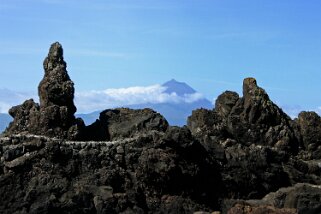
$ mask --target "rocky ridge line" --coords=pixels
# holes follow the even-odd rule
[[[293,120],[271,101],[267,93],[259,86],[254,78],[246,78],[243,82],[243,96],[241,97],[235,92],[227,91],[221,94],[216,101],[214,109],[199,109],[194,111],[188,119],[188,125],[184,127],[170,127],[163,116],[151,109],[134,110],[125,108],[109,109],[102,112],[95,123],[85,127],[81,119],[74,118],[76,108],[73,102],[74,90],[73,84],[68,75],[61,45],[53,43],[44,62],[45,75],[38,88],[40,100],[40,106],[31,99],[9,110],[14,119],[0,140],[0,213],[194,213],[203,214],[215,211],[232,214],[255,213],[320,213],[321,195],[321,117],[313,112],[302,112],[297,119]]]

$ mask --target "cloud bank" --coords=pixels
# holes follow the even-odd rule
[[[77,107],[77,113],[88,113],[99,110],[124,106],[149,103],[153,104],[164,103],[192,103],[205,97],[199,93],[185,94],[181,97],[175,93],[165,93],[166,87],[156,84],[158,85],[154,85],[143,87],[140,86],[124,88],[100,90],[84,91],[75,93],[75,104]],[[8,110],[13,106],[21,104],[26,100],[32,98],[38,103],[38,95],[34,92],[19,92],[0,88],[0,113],[8,113]],[[292,118],[296,118],[301,111],[304,110],[301,106],[295,105],[296,106],[281,105],[282,109]],[[321,106],[309,110],[317,112],[321,116]]]
[[[89,113],[98,110],[102,110],[108,108],[112,108],[131,105],[149,103],[155,104],[160,103],[191,103],[203,98],[205,97],[201,93],[185,94],[182,96],[180,96],[175,93],[165,93],[166,87],[159,85],[150,85],[152,86],[142,87],[139,86],[135,87],[121,88],[115,89],[97,90],[78,92],[75,93],[75,104],[77,107],[77,113]],[[18,92],[7,89],[0,89],[0,113],[8,113],[8,110],[13,106],[18,105],[22,103],[26,100],[32,98],[38,103],[38,97],[36,93],[28,92]]]
[[[86,113],[91,112],[96,110],[100,110],[108,108],[138,104],[150,103],[154,104],[161,103],[192,103],[205,97],[201,93],[185,94],[182,96],[180,96],[175,93],[165,93],[166,87],[159,85],[150,85],[152,86],[140,87],[141,86],[133,87],[101,90],[101,91],[94,90],[87,92],[77,92],[75,95],[75,102],[79,113]]]
[[[37,102],[38,102],[38,99],[36,94],[32,92],[20,92],[14,91],[7,89],[2,89],[4,88],[0,89],[0,113],[8,113],[8,110],[13,106],[21,104],[26,100],[32,98]]]

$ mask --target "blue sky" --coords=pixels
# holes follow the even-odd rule
[[[317,0],[301,1],[293,0],[140,0],[0,0],[0,89],[8,89],[14,91],[35,92],[43,74],[42,63],[52,42],[59,41],[63,46],[69,74],[75,83],[76,91],[104,90],[110,88],[122,88],[138,86],[148,86],[164,82],[173,78],[187,83],[211,100],[227,89],[241,93],[242,79],[251,75],[256,78],[260,86],[266,89],[273,101],[290,111],[299,109],[316,110],[321,106],[321,2]]]

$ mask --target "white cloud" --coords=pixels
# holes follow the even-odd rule
[[[142,87],[138,86],[136,87],[120,88],[116,89],[96,90],[80,92],[76,92],[75,97],[75,104],[77,107],[79,113],[87,113],[98,110],[123,106],[148,103],[156,104],[157,103],[191,103],[203,98],[203,95],[199,93],[187,94],[180,96],[175,93],[165,93],[166,87],[159,85],[150,85],[152,86]],[[22,103],[26,100],[32,98],[38,103],[38,97],[36,93],[30,92],[18,92],[7,89],[0,89],[0,113],[7,113],[9,109],[13,106],[18,105]]]
[[[114,89],[109,89],[98,91],[95,90],[87,92],[79,92],[75,94],[75,102],[79,113],[83,113],[110,108],[137,104],[150,103],[156,104],[157,103],[191,103],[203,98],[203,95],[199,93],[187,94],[182,95],[184,96],[179,96],[175,93],[165,93],[166,87],[159,85],[151,85],[153,86],[141,87],[134,87]]]
[[[0,89],[0,113],[8,113],[8,110],[13,106],[18,105],[22,103],[26,100],[32,98],[37,102],[38,99],[37,98],[36,94],[32,92],[18,92],[7,89]]]

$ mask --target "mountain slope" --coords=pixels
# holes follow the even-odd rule
[[[114,107],[126,107],[134,109],[150,108],[162,114],[168,121],[170,125],[182,126],[186,124],[187,117],[190,116],[193,110],[200,108],[212,109],[213,107],[212,103],[208,99],[204,98],[200,98],[198,99],[194,99],[189,102],[185,101],[176,102],[172,103],[167,102],[163,103],[146,103],[130,105],[118,106]],[[164,93],[169,94],[174,94],[182,98],[191,97],[197,93],[197,91],[184,82],[179,82],[173,79],[161,85],[166,88]],[[76,116],[82,118],[85,122],[88,125],[94,122],[98,119],[100,112],[105,109],[103,109],[90,113],[86,114],[76,114]],[[2,132],[6,127],[13,119],[7,114],[0,114],[0,131]]]
[[[183,82],[179,82],[174,79],[173,79],[169,81],[164,83],[162,86],[166,87],[165,93],[172,94],[170,93],[175,93],[180,96],[184,96],[184,94],[192,94],[197,92],[187,84]]]
[[[189,115],[191,115],[192,111],[199,108],[203,108],[212,109],[213,107],[212,103],[207,99],[201,98],[195,100],[191,102],[163,103],[145,103],[132,105],[118,106],[116,107],[126,107],[134,109],[150,108],[162,114],[168,121],[170,125],[182,126],[186,124],[186,120]],[[175,94],[180,97],[187,97],[197,93],[198,92],[185,83],[177,81],[173,79],[161,85],[166,88],[164,93],[171,94]],[[76,116],[80,117],[84,120],[87,125],[93,123],[99,116],[100,110],[87,114],[77,114]]]

